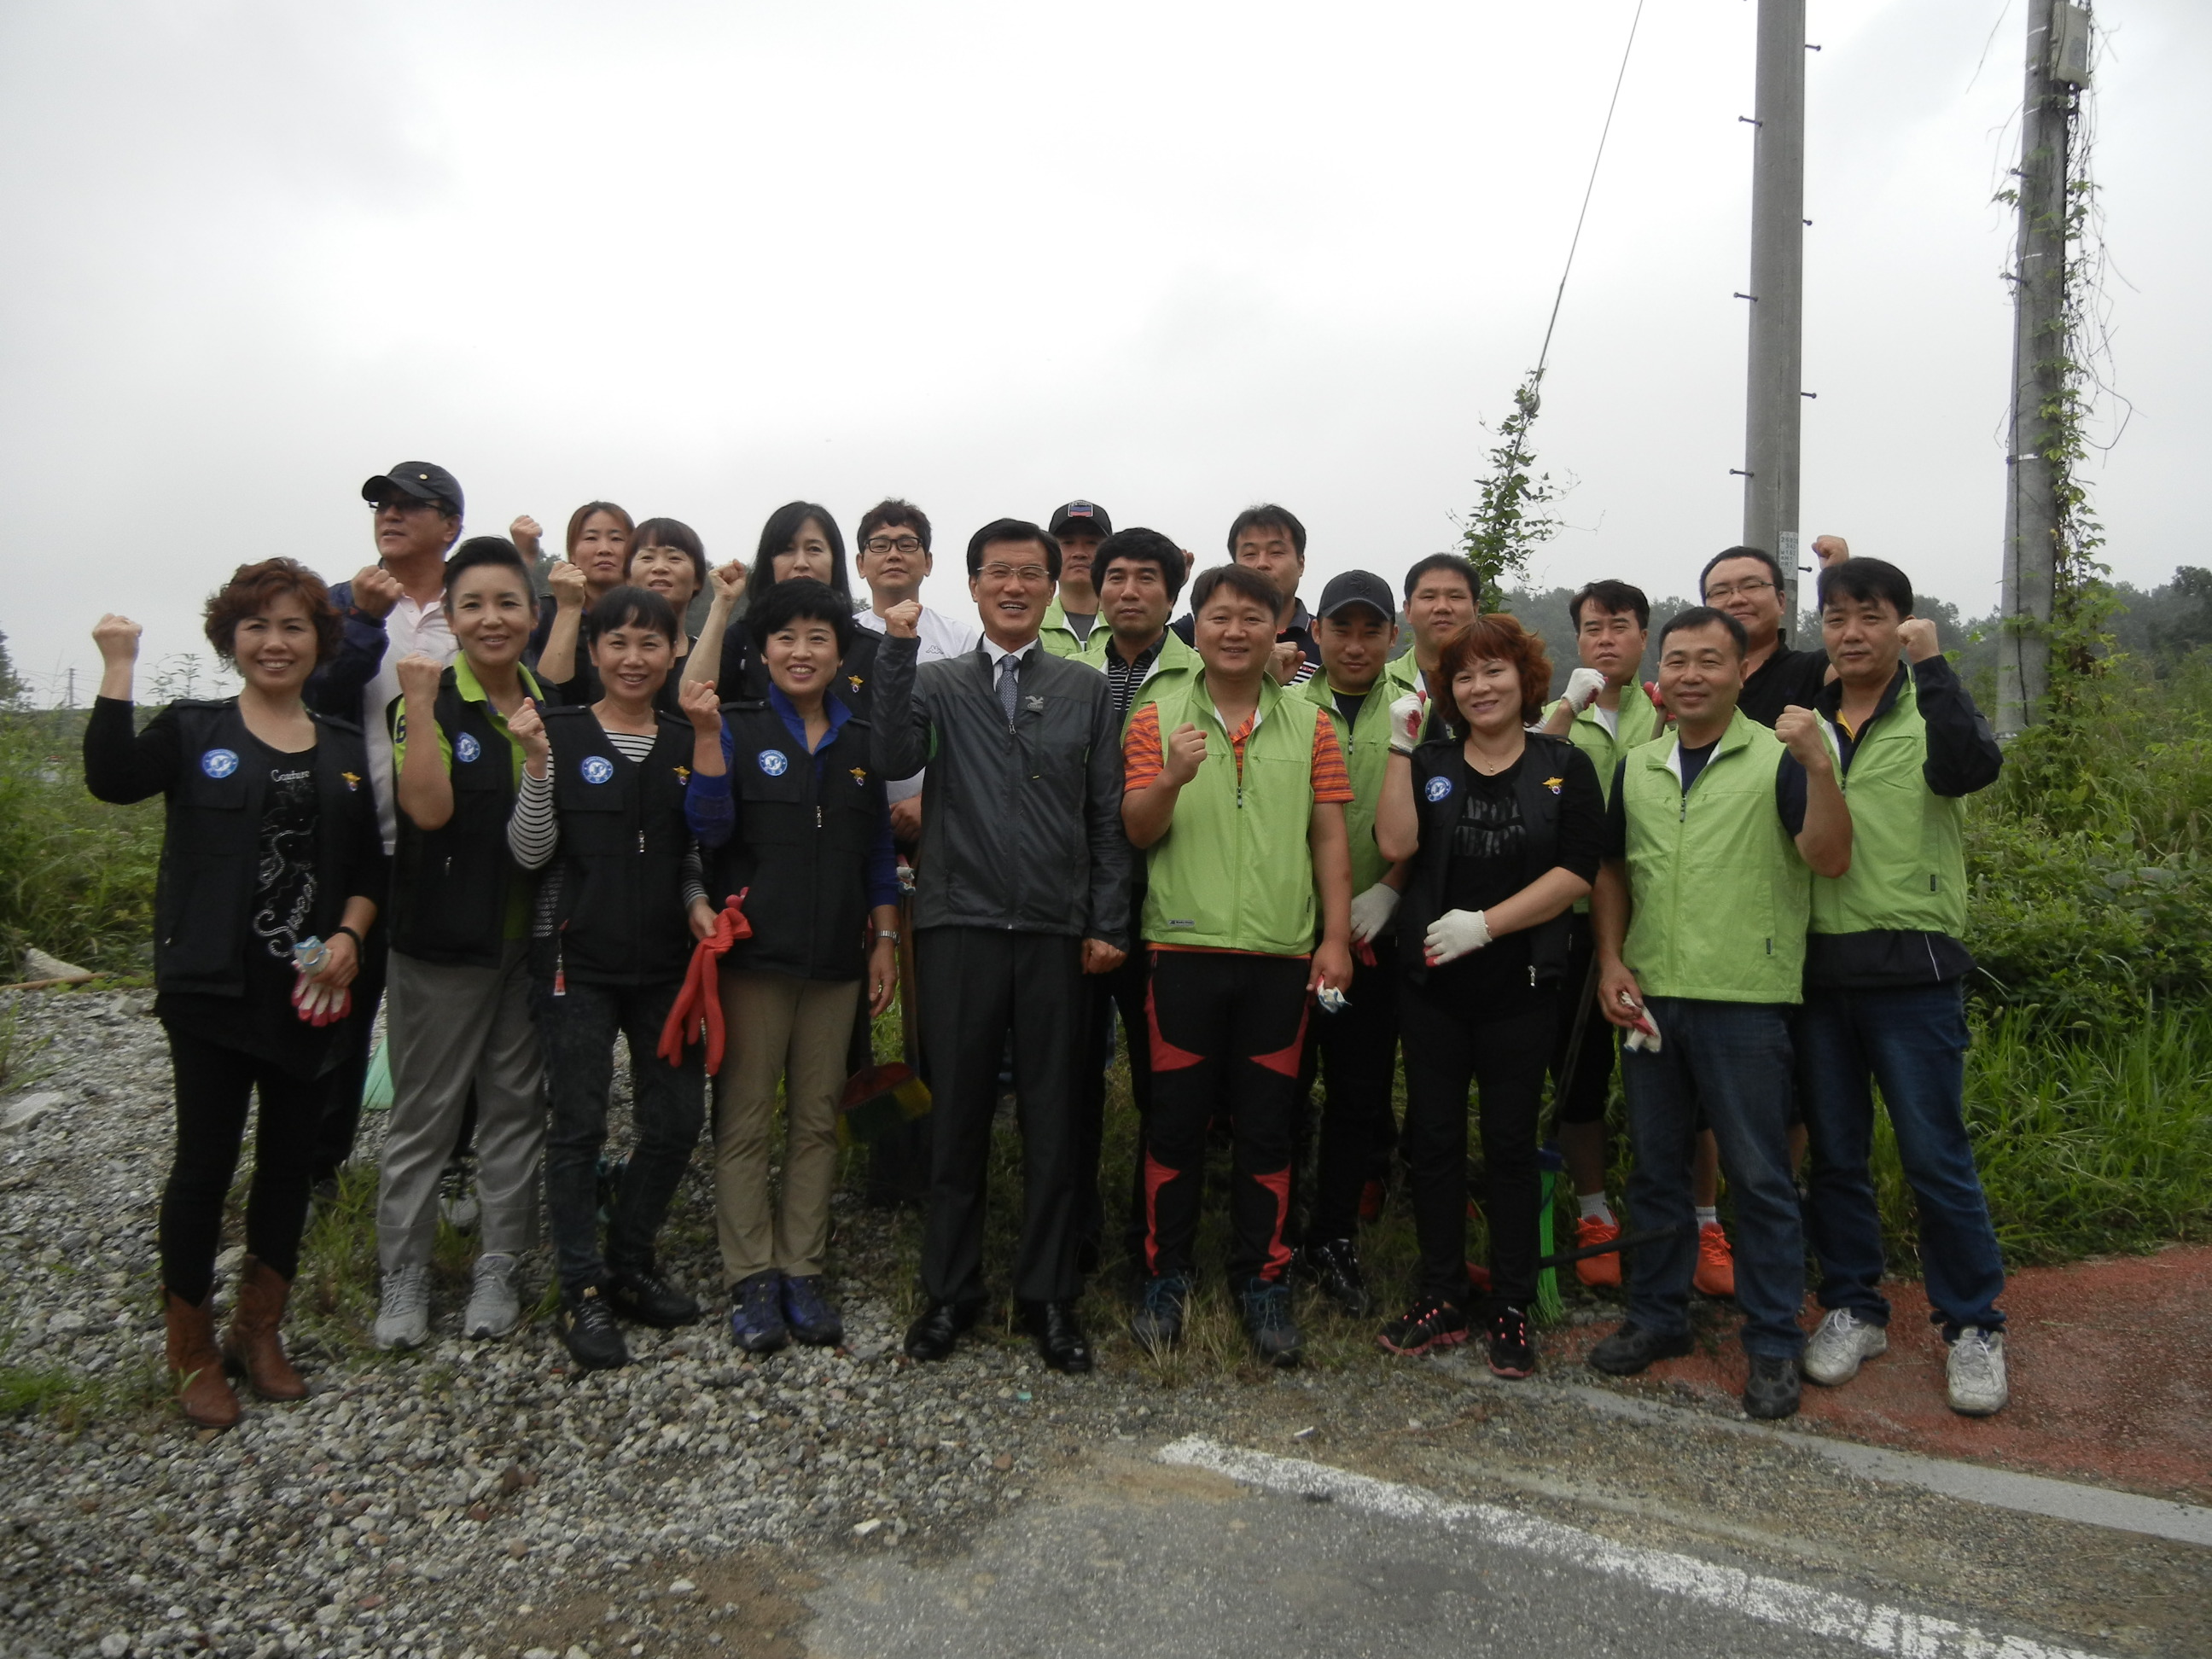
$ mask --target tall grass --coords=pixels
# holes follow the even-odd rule
[[[82,712],[51,711],[36,713],[0,712],[0,983],[14,978],[27,945],[83,966],[117,972],[142,972],[149,968],[153,898],[162,830],[162,806],[158,800],[124,808],[97,802],[85,791],[81,756]]]

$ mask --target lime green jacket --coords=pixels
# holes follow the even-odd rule
[[[1913,676],[1907,672],[1899,696],[1856,746],[1848,770],[1839,777],[1852,819],[1853,850],[1851,867],[1843,877],[1813,878],[1810,931],[1825,935],[1882,930],[1936,932],[1958,938],[1965,932],[1966,878],[1963,841],[1966,805],[1960,798],[1940,796],[1929,787],[1923,770],[1927,757],[1927,729],[1918,707]]]
[[[1133,696],[1122,726],[1126,734],[1129,718],[1139,708],[1176,686],[1200,676],[1204,665],[1197,653],[1170,629],[1164,632],[1159,651],[1136,694]],[[1079,655],[1082,661],[1104,673],[1112,633],[1101,619]]]
[[[1391,866],[1376,844],[1373,826],[1390,752],[1387,703],[1403,691],[1388,685],[1379,675],[1361,708],[1359,720],[1348,725],[1339,714],[1325,670],[1293,690],[1331,714],[1356,799],[1345,807],[1351,861],[1352,892],[1355,896],[1378,883]]]

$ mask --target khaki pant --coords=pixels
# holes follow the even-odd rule
[[[728,1043],[724,1063],[714,1080],[715,1191],[717,1232],[727,1282],[732,1285],[772,1267],[792,1278],[821,1273],[828,1240],[830,1201],[836,1175],[836,1109],[844,1084],[848,1042],[859,1004],[860,981],[820,981],[779,974],[725,970],[719,979]],[[786,1137],[780,1205],[771,1205],[769,1175],[769,1129],[779,1079],[786,1085]]]
[[[455,1146],[469,1087],[476,1087],[478,1111],[476,1146],[483,1253],[518,1254],[536,1243],[538,1184],[546,1121],[539,1037],[532,1012],[527,941],[507,941],[499,968],[441,967],[392,951],[386,1002],[394,1097],[381,1158],[377,1219],[380,1267],[386,1272],[428,1262],[434,1241],[440,1178]]]

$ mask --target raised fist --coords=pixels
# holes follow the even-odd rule
[[[534,562],[540,556],[540,545],[543,532],[539,523],[528,514],[525,514],[515,518],[510,525],[510,537],[525,559]]]
[[[748,577],[747,568],[741,561],[732,560],[710,570],[711,598],[713,603],[726,606],[733,605],[744,591]]]
[[[696,732],[710,735],[719,733],[721,725],[716,684],[713,680],[694,680],[682,682],[678,693],[682,713]]]
[[[1900,623],[1899,632],[1900,642],[1908,660],[1917,663],[1941,654],[1936,627],[1932,619],[1913,617]]]
[[[103,615],[93,630],[93,638],[105,664],[132,664],[137,657],[143,630],[142,625],[114,612]]]
[[[1606,682],[1604,674],[1596,670],[1583,666],[1574,669],[1565,690],[1564,699],[1575,712],[1579,713],[1587,708],[1602,690]]]
[[[564,559],[551,563],[547,574],[548,583],[559,610],[581,610],[587,595],[586,576],[580,567]]]
[[[418,720],[427,716],[436,698],[444,667],[437,660],[418,652],[404,656],[394,665],[402,694]]]
[[[1425,714],[1425,701],[1418,692],[1408,691],[1394,700],[1389,708],[1390,747],[1409,756],[1418,745]]]
[[[507,722],[509,735],[524,748],[526,761],[542,768],[550,752],[550,742],[535,699],[526,699]]]
[[[1185,722],[1169,737],[1164,750],[1164,770],[1170,781],[1178,786],[1189,783],[1208,756],[1206,734],[1194,724]]]
[[[918,637],[918,622],[923,608],[918,600],[907,600],[893,606],[882,614],[888,635],[892,638],[908,639]]]
[[[369,618],[380,622],[392,611],[404,592],[398,580],[380,566],[368,566],[357,572],[351,583],[351,602],[353,608]]]

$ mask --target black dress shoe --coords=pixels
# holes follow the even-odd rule
[[[1078,1321],[1073,1301],[1023,1302],[1020,1309],[1025,1324],[1036,1340],[1040,1354],[1048,1367],[1069,1374],[1088,1373],[1094,1367],[1091,1350]]]
[[[928,1362],[942,1361],[953,1352],[958,1335],[974,1326],[980,1313],[981,1304],[933,1302],[908,1328],[904,1340],[904,1352],[914,1359]]]
[[[1694,1339],[1690,1332],[1659,1333],[1627,1321],[1591,1350],[1586,1359],[1590,1366],[1612,1376],[1636,1375],[1657,1359],[1688,1355],[1694,1349]]]

